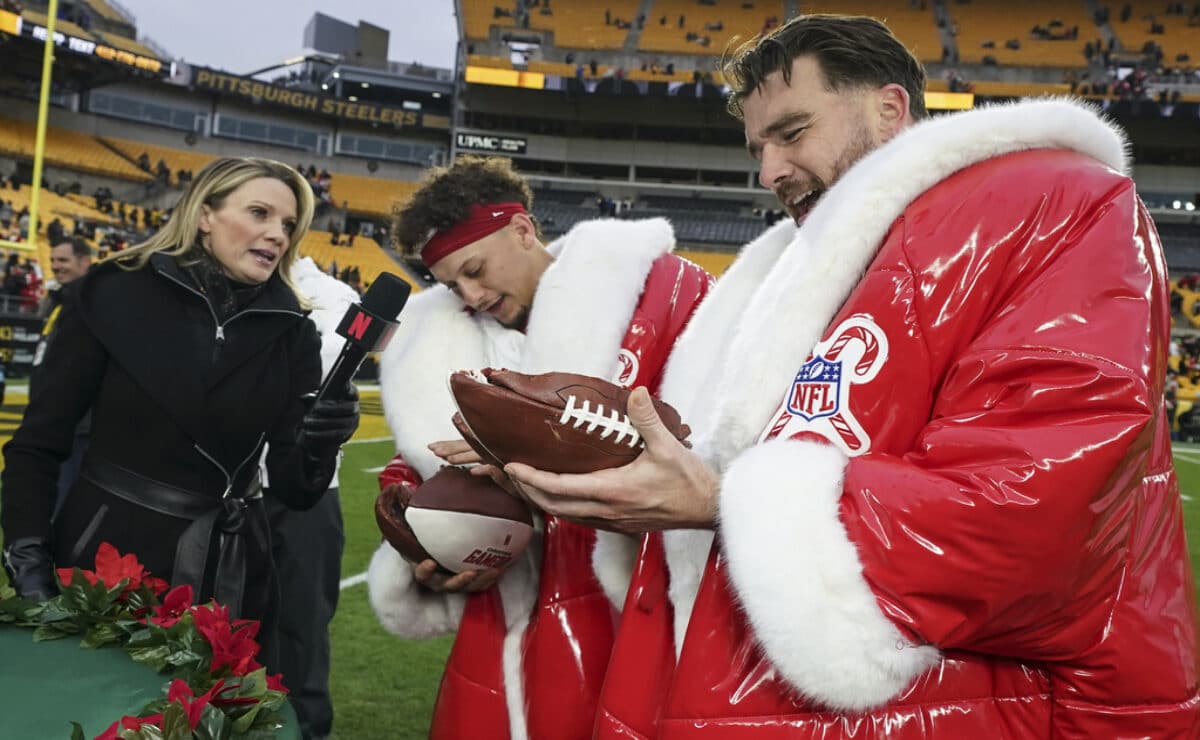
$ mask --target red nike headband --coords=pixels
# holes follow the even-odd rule
[[[421,257],[426,266],[431,268],[443,258],[463,247],[494,233],[510,223],[512,216],[527,213],[525,207],[519,201],[493,204],[477,204],[472,206],[467,219],[447,229],[436,232],[429,238],[421,250]]]

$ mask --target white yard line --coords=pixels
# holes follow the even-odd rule
[[[366,582],[367,578],[367,572],[364,572],[342,579],[339,585],[339,590],[344,590],[360,584]]]

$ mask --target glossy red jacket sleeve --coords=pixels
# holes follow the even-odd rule
[[[863,564],[863,574],[885,613],[919,642],[1028,659],[1049,660],[1077,654],[1100,638],[1120,590],[1131,531],[1137,519],[1154,436],[1160,433],[1164,353],[1161,264],[1145,245],[1158,239],[1129,181],[1080,213],[1078,204],[1042,203],[1041,223],[1059,223],[1054,245],[1018,233],[1013,243],[995,246],[1008,262],[989,277],[987,270],[940,276],[950,281],[974,275],[973,295],[991,306],[978,313],[979,325],[929,335],[963,337],[962,346],[929,346],[935,365],[944,357],[944,373],[934,396],[931,417],[907,455],[869,454],[848,460],[840,516]],[[895,228],[889,239],[903,238],[913,249],[953,254],[937,224],[926,223],[927,233]],[[937,301],[930,301],[921,323],[941,322]]]
[[[415,487],[420,485],[423,481],[422,477],[404,459],[402,454],[397,453],[379,474],[378,479],[379,486],[381,491],[390,485],[408,483]]]

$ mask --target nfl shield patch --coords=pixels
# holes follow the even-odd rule
[[[830,361],[820,355],[816,355],[802,366],[795,378],[787,407],[791,413],[810,421],[820,418],[833,416],[839,412],[842,360]]]

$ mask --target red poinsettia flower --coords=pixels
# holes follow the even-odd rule
[[[179,620],[190,609],[193,596],[193,588],[187,584],[176,587],[167,593],[162,604],[152,607],[153,614],[149,618],[149,622],[165,628],[169,628],[176,624]],[[141,620],[144,624],[147,620]]]
[[[289,694],[289,691],[283,682],[283,677],[281,673],[279,673],[272,675],[267,675],[266,680],[267,689]]]
[[[236,676],[242,676],[254,671],[262,666],[254,660],[260,648],[259,644],[255,641],[260,623],[247,620],[239,620],[237,624],[230,624],[228,608],[214,604],[210,607],[193,607],[191,611],[196,629],[209,643],[214,653],[210,669],[214,674],[225,666],[229,666],[231,673]]]
[[[130,716],[122,717],[119,721],[115,722],[104,732],[94,738],[94,740],[119,740],[118,732],[121,730],[140,730],[143,725],[158,725],[162,721],[163,714],[156,714],[147,717],[139,718]]]
[[[121,594],[138,589],[148,576],[144,567],[133,554],[121,555],[109,542],[103,542],[98,548],[95,560],[95,571],[80,569],[83,575],[92,586],[101,581],[106,588],[112,588],[123,580],[128,578],[128,582]],[[59,568],[57,571],[60,579],[66,585],[70,585],[74,572],[74,568]],[[156,581],[166,585],[161,579],[152,579]]]
[[[143,584],[147,586],[156,596],[161,596],[169,588],[169,584],[163,579],[151,576],[148,576],[143,579]]]
[[[203,710],[221,690],[224,685],[224,680],[219,680],[206,692],[198,697],[194,696],[193,692],[189,684],[182,679],[175,679],[170,685],[167,698],[169,703],[180,703],[186,711],[190,728],[194,730],[200,721]]]

